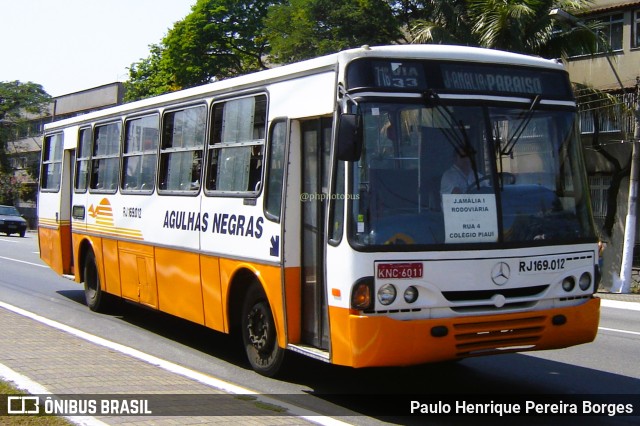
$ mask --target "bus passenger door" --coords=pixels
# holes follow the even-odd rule
[[[62,274],[73,274],[72,238],[71,211],[73,188],[75,157],[75,149],[64,149],[61,182],[61,199],[60,210],[58,218],[60,234],[60,247],[53,250],[59,250],[62,269]]]
[[[329,345],[325,275],[324,271],[325,223],[325,213],[328,202],[322,195],[328,193],[328,176],[331,128],[331,118],[323,118],[301,122],[302,161],[301,168],[301,200],[302,251],[301,255],[302,311],[302,339],[304,343],[320,348],[327,349]]]
[[[62,239],[64,242],[63,249],[68,257],[64,261],[64,273],[72,275],[76,272],[75,271],[72,252],[73,252],[72,241],[72,230],[73,232],[72,219],[74,186],[76,155],[76,149],[68,150],[68,156],[65,152],[65,162],[64,167],[68,167],[68,173],[63,171],[63,181],[62,183],[68,192],[63,195],[63,202],[66,202],[66,215],[70,224],[65,230],[66,235],[63,235]]]
[[[43,160],[41,176],[41,186],[38,198],[38,235],[41,259],[59,274],[73,274],[71,232],[71,202],[73,179],[73,169],[75,161],[76,129],[73,128],[64,132],[46,136],[43,147]]]

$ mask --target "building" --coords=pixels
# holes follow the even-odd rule
[[[579,16],[582,23],[597,21],[601,24],[600,31],[610,48],[600,44],[596,55],[577,54],[568,59],[566,64],[572,81],[604,91],[617,97],[617,104],[605,107],[589,96],[587,90],[577,88],[576,96],[581,106],[581,130],[585,152],[585,158],[590,181],[593,210],[601,237],[608,245],[604,258],[603,286],[610,288],[620,273],[625,222],[628,206],[629,172],[635,125],[634,112],[638,104],[638,83],[640,76],[640,1],[595,0],[588,13]],[[636,247],[633,266],[640,266],[640,234],[636,231]]]
[[[36,207],[37,179],[39,168],[41,141],[45,123],[83,114],[100,109],[122,104],[124,97],[124,85],[119,82],[113,83],[73,93],[55,97],[43,115],[33,115],[28,117],[28,123],[16,130],[16,135],[7,143],[7,154],[17,183],[26,187],[27,190],[21,192],[27,195],[16,201],[15,205],[29,222],[29,226],[33,229],[37,226]]]

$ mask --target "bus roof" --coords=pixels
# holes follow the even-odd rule
[[[366,46],[341,52],[337,54],[342,56],[341,61],[354,59],[367,56],[386,57],[396,57],[400,55],[405,58],[464,61],[469,61],[498,64],[528,66],[548,68],[559,70],[563,70],[564,66],[556,60],[550,60],[539,57],[520,54],[492,49],[452,45],[411,44],[407,45],[397,45],[372,47]]]
[[[337,69],[339,63],[345,63],[358,58],[369,57],[446,60],[540,67],[559,70],[565,69],[562,64],[554,60],[490,49],[450,45],[410,44],[412,45],[364,46],[312,59],[222,80],[121,105],[70,118],[45,124],[45,131],[66,127],[130,112],[152,109],[179,102],[187,102],[207,96],[219,95],[239,90],[247,90],[253,87],[263,86],[284,79],[324,72]]]

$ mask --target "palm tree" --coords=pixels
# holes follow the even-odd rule
[[[587,52],[596,52],[596,38],[593,31],[583,28],[560,27],[549,14],[551,9],[560,8],[572,13],[581,13],[591,4],[589,0],[431,0],[426,5],[430,11],[430,19],[418,21],[411,27],[412,43],[449,43],[485,47],[541,56],[549,58],[565,57],[570,54],[569,49],[579,48]]]
[[[477,45],[472,33],[472,27],[467,11],[467,0],[458,0],[442,1],[432,0],[425,2],[425,7],[428,11],[429,19],[420,19],[413,22],[410,29],[411,39],[412,43],[431,44],[452,44]]]

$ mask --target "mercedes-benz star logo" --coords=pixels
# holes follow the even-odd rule
[[[495,285],[501,286],[507,283],[510,277],[510,268],[508,264],[504,262],[498,262],[493,268],[491,272],[491,278]]]

